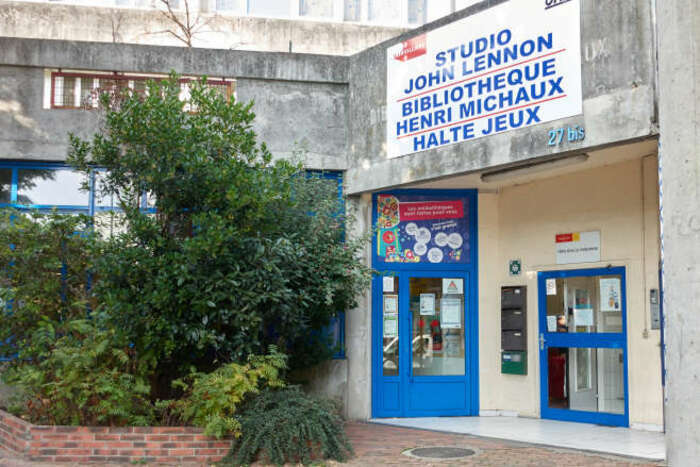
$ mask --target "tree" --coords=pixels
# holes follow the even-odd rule
[[[204,18],[200,12],[194,11],[190,4],[189,0],[159,0],[161,5],[165,8],[161,12],[163,16],[170,23],[172,27],[160,32],[170,34],[188,47],[192,47],[194,37],[203,32],[202,28],[208,25],[214,17]],[[180,14],[176,11],[181,1],[183,5],[184,15]]]
[[[365,240],[344,240],[344,225],[353,220],[343,217],[335,188],[318,178],[305,176],[301,165],[273,160],[264,143],[258,144],[253,127],[252,105],[230,101],[203,82],[192,84],[188,109],[180,99],[182,85],[174,74],[168,81],[149,83],[146,96],[128,92],[117,102],[105,95],[101,103],[105,106],[103,128],[88,142],[71,135],[70,163],[88,173],[95,165],[108,169],[97,189],[103,194],[114,195],[122,212],[127,232],[108,240],[96,255],[94,292],[100,301],[96,314],[133,344],[136,353],[156,368],[152,384],[159,395],[166,395],[171,381],[193,368],[207,372],[224,362],[240,362],[276,343],[290,354],[292,367],[311,364],[330,355],[331,350],[323,343],[323,329],[338,312],[352,308],[359,292],[367,286],[369,271],[357,258]],[[154,201],[155,213],[142,208],[141,199],[147,195]]]

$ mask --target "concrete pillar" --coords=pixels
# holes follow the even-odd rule
[[[349,419],[358,420],[365,420],[370,417],[371,405],[371,293],[369,289],[365,294],[358,298],[358,306],[354,309],[346,312],[346,345],[347,369],[346,414]],[[368,194],[348,199],[348,209],[356,219],[351,236],[363,236],[368,232],[371,224],[371,198]],[[371,257],[370,246],[368,245],[364,253],[364,258],[368,263]]]
[[[659,87],[660,160],[662,227],[662,254],[664,277],[664,296],[667,380],[666,385],[665,415],[668,461],[671,466],[683,466],[696,465],[700,456],[700,47],[700,5],[697,0],[657,0],[657,15]]]

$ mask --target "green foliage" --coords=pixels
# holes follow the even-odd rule
[[[250,465],[258,459],[280,465],[289,462],[308,464],[313,460],[332,459],[343,462],[352,454],[352,448],[344,431],[343,421],[336,404],[331,400],[312,397],[303,393],[299,387],[291,386],[277,390],[268,389],[263,391],[241,409],[239,418],[242,435],[234,440],[230,452],[223,461],[222,465]]]
[[[113,331],[99,331],[91,321],[74,319],[63,324],[63,335],[59,335],[51,322],[47,320],[41,321],[33,335],[37,347],[51,350],[37,356],[37,360],[32,364],[19,365],[11,369],[4,375],[5,379],[19,391],[12,402],[11,410],[35,423],[63,425],[149,425],[154,421],[154,410],[149,400],[150,386],[144,378],[137,376],[145,371],[139,367],[128,346],[119,346],[115,344]]]
[[[236,410],[246,396],[258,393],[263,385],[271,387],[280,387],[284,385],[279,373],[286,367],[286,355],[279,353],[275,347],[271,346],[268,356],[251,356],[245,365],[233,363],[226,364],[211,373],[196,373],[187,378],[190,383],[178,379],[174,384],[185,389],[185,394],[180,400],[166,402],[165,406],[180,416],[182,421],[205,428],[205,434],[219,438],[229,435],[240,436],[240,424],[236,418]]]
[[[90,254],[93,238],[88,232],[89,219],[84,216],[63,215],[55,213],[43,214],[2,208],[0,212],[0,355],[12,356],[19,352],[18,357],[10,362],[11,366],[22,365],[31,362],[39,355],[46,353],[50,346],[46,341],[34,339],[40,326],[49,326],[60,336],[73,318],[84,318],[89,306],[95,306],[87,287],[90,264]]]
[[[205,373],[226,362],[245,362],[248,356],[262,353],[269,344],[277,344],[290,355],[290,367],[307,366],[330,356],[320,332],[337,312],[354,307],[356,295],[367,285],[370,271],[357,260],[363,241],[343,241],[343,223],[352,221],[338,216],[342,209],[334,189],[324,180],[305,177],[300,165],[273,160],[264,144],[258,144],[252,126],[254,115],[250,105],[231,101],[200,83],[192,86],[187,110],[180,100],[181,87],[176,76],[167,81],[150,84],[146,96],[126,95],[106,111],[102,130],[88,142],[72,136],[69,162],[87,173],[94,164],[108,169],[98,188],[101,193],[114,196],[123,212],[126,232],[110,239],[97,253],[95,291],[100,300],[99,313],[133,345],[137,354],[155,365],[154,395],[162,399],[172,398],[171,381],[188,373],[191,366]],[[139,198],[146,192],[155,203],[156,215],[139,210]]]

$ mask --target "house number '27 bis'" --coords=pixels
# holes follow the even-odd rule
[[[548,142],[548,146],[556,146],[560,145],[565,141],[571,143],[585,140],[585,128],[577,125],[572,127],[565,127],[551,130],[547,133],[549,137]]]

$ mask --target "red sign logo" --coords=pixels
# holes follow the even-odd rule
[[[423,55],[427,53],[427,46],[426,35],[424,34],[402,42],[402,50],[394,55],[394,58],[399,61],[406,62],[406,61]]]
[[[556,239],[556,243],[560,243],[571,242],[575,239],[573,239],[573,235],[572,233],[568,233],[566,234],[557,234],[555,238]]]
[[[463,203],[460,201],[443,201],[441,202],[400,202],[399,209],[401,222],[410,221],[463,218],[464,214]]]

